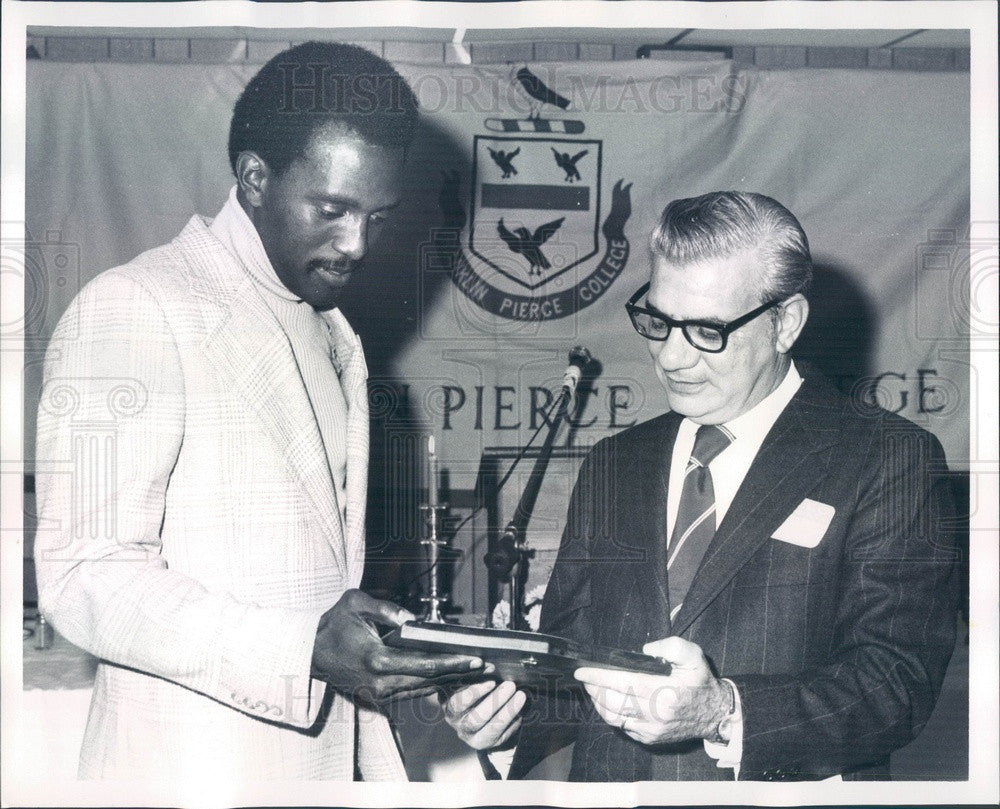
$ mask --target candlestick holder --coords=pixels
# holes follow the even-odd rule
[[[441,561],[450,545],[449,540],[443,536],[443,522],[448,509],[447,505],[422,504],[419,509],[424,523],[424,538],[420,540],[420,545],[423,546],[427,565],[427,588],[426,595],[420,597],[419,601],[425,605],[423,620],[428,622],[445,623],[442,607],[450,603],[451,595],[445,591],[442,585],[441,568]]]

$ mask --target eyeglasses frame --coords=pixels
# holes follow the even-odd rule
[[[625,307],[634,328],[643,338],[665,343],[674,328],[679,328],[689,344],[698,350],[707,353],[722,353],[728,345],[728,336],[734,331],[747,324],[768,310],[783,302],[785,298],[774,299],[727,323],[721,325],[703,320],[675,320],[660,312],[637,305],[638,300],[649,291],[651,283],[647,282],[626,302]],[[687,332],[687,326],[699,326],[713,329],[721,333],[722,345],[717,349],[707,349],[695,344]],[[661,338],[651,337],[640,331],[634,315],[637,311],[665,322],[668,328],[667,333]]]

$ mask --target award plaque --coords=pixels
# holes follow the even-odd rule
[[[389,646],[434,653],[476,656],[495,666],[496,672],[490,676],[513,681],[523,687],[565,689],[581,685],[572,676],[577,668],[590,667],[664,675],[670,675],[672,665],[664,659],[624,650],[578,643],[562,637],[532,632],[464,626],[426,621],[410,621],[391,632],[382,639]]]

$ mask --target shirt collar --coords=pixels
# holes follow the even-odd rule
[[[749,439],[763,439],[792,399],[802,383],[802,378],[798,372],[793,361],[789,361],[789,367],[783,380],[770,394],[750,410],[724,424],[733,434],[736,440]]]
[[[226,247],[243,266],[255,281],[268,292],[286,301],[299,302],[302,300],[285,287],[278,277],[269,259],[255,227],[239,202],[235,184],[231,189],[225,204],[213,221],[209,229]]]

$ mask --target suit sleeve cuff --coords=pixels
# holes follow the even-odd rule
[[[293,691],[287,699],[288,709],[288,723],[307,728],[312,726],[318,718],[319,712],[327,687],[325,682],[312,677],[312,657],[318,626],[322,612],[309,612],[303,614],[301,624],[297,627],[298,637],[294,647],[296,676],[292,682],[309,684],[303,695]],[[286,687],[286,695],[290,694]]]
[[[705,740],[704,745],[705,752],[712,758],[717,760],[717,766],[721,768],[733,768],[738,779],[739,769],[743,754],[743,714],[740,694],[734,683],[727,679],[723,679],[733,689],[734,701],[734,711],[731,718],[730,731],[730,739],[728,743],[718,743]]]
[[[226,640],[225,657],[229,658],[228,675],[223,682],[223,696],[236,708],[252,715],[303,728],[309,727],[316,721],[327,684],[311,677],[312,653],[321,612],[251,608],[245,611],[243,621]]]

